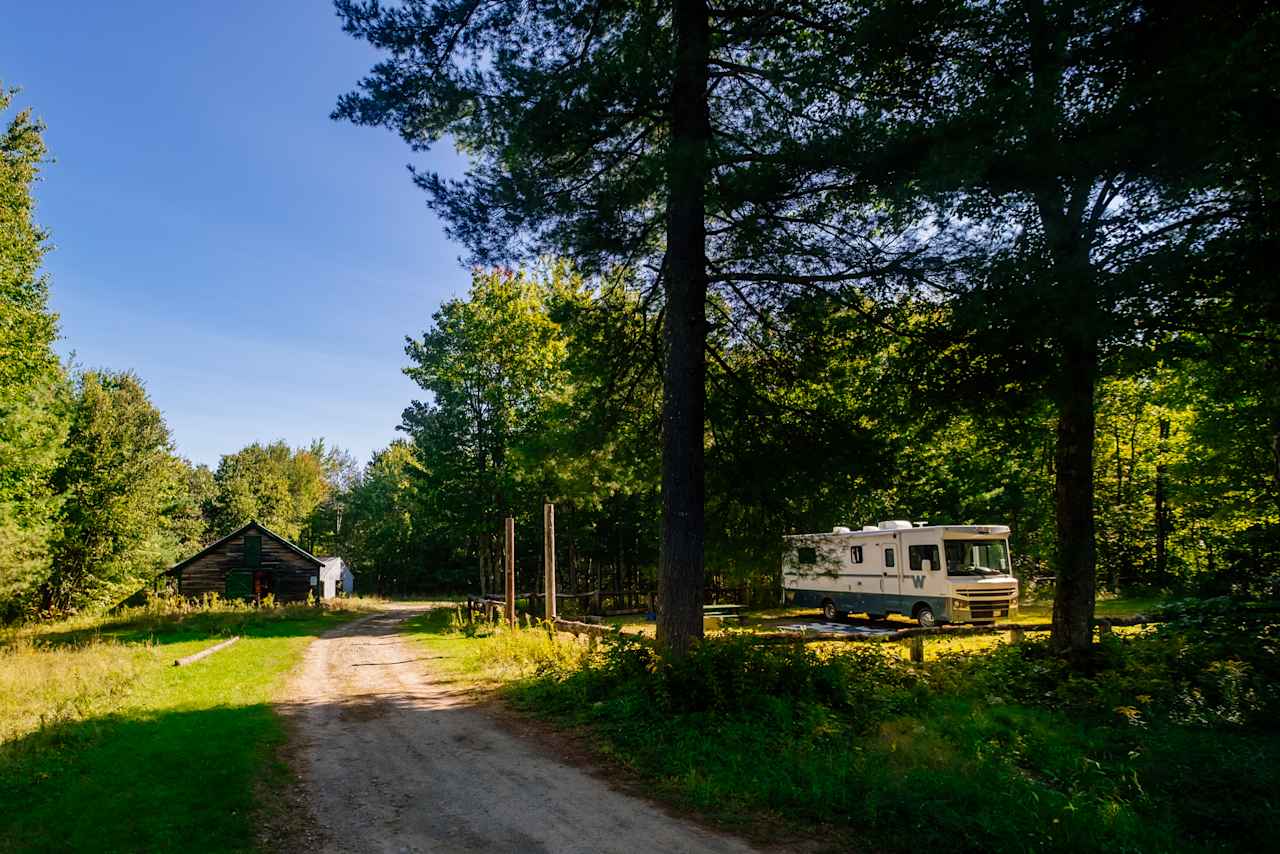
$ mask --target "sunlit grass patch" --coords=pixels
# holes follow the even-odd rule
[[[66,850],[85,851],[252,850],[255,824],[266,806],[255,798],[255,786],[264,781],[277,785],[282,772],[271,751],[283,741],[283,727],[272,707],[282,696],[286,677],[316,635],[369,609],[370,601],[336,600],[335,605],[256,608],[236,603],[157,603],[101,618],[79,617],[53,624],[10,630],[0,637],[0,821],[0,850]],[[229,635],[240,635],[241,641],[189,667],[173,667],[174,659],[201,650]]]
[[[462,609],[442,606],[406,623],[405,631],[413,640],[441,654],[435,667],[452,675],[466,674],[473,683],[496,685],[562,668],[568,670],[577,667],[594,646],[590,641],[550,630],[545,623],[525,617],[513,628],[501,621],[467,620]]]

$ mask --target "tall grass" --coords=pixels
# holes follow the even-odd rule
[[[159,641],[193,641],[261,631],[274,623],[288,623],[338,613],[356,614],[374,609],[381,601],[366,597],[326,600],[320,609],[310,605],[279,606],[270,600],[260,605],[211,596],[195,602],[178,597],[151,597],[146,603],[106,615],[78,615],[54,622],[29,624],[0,631],[0,745],[45,727],[85,720],[114,711],[126,698],[146,668],[169,665],[173,658],[172,651],[161,648]]]
[[[27,637],[0,647],[0,744],[15,739],[43,727],[85,720],[113,707],[126,695],[146,664],[159,655],[151,645],[127,646],[114,641],[97,638],[84,643],[55,646],[40,645]]]

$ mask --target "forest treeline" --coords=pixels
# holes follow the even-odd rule
[[[1255,583],[1274,566],[1280,455],[1280,291],[1270,257],[1279,243],[1280,165],[1269,119],[1280,110],[1276,65],[1280,12],[1261,0],[1190,4],[1128,0],[898,0],[618,3],[584,0],[534,6],[515,1],[405,0],[395,5],[335,0],[343,27],[381,57],[337,104],[333,117],[395,132],[416,152],[450,142],[469,157],[464,178],[415,172],[428,203],[477,264],[518,266],[544,255],[567,259],[602,294],[614,278],[634,276],[637,336],[607,333],[599,349],[618,371],[586,365],[568,324],[568,390],[599,409],[573,409],[572,426],[591,425],[595,453],[623,454],[633,433],[647,448],[615,488],[610,467],[584,454],[571,462],[601,471],[587,496],[566,490],[571,515],[601,514],[593,549],[618,573],[657,560],[658,645],[679,655],[702,633],[703,585],[718,576],[763,577],[776,562],[778,533],[893,516],[946,522],[980,518],[1013,524],[1025,559],[1049,562],[1054,581],[1053,649],[1082,660],[1091,647],[1097,584],[1171,583],[1236,571]],[[439,435],[463,435],[448,399],[405,418],[417,462],[435,479]],[[457,308],[411,349],[412,371],[432,393],[455,380],[430,366],[459,356],[436,346]],[[500,456],[472,454],[503,472],[541,459],[499,447]]]
[[[516,517],[520,590],[536,590],[541,573],[543,500],[557,503],[558,566],[562,591],[654,589],[660,512],[656,435],[660,427],[659,307],[633,277],[588,283],[564,263],[545,263],[526,271],[477,269],[469,294],[444,304],[423,336],[408,341],[409,373],[430,396],[406,409],[401,427],[407,437],[378,452],[345,494],[342,546],[367,585],[389,592],[460,590],[499,590],[500,526],[503,515]],[[900,518],[945,523],[1011,524],[1017,571],[1028,584],[1050,584],[1054,549],[1054,419],[1050,405],[994,386],[974,397],[939,370],[937,338],[953,324],[935,304],[904,302],[885,312],[871,305],[805,297],[714,338],[708,378],[707,559],[711,586],[749,587],[758,602],[777,599],[781,535]],[[1112,365],[1099,385],[1095,464],[1099,583],[1105,589],[1273,595],[1280,590],[1273,408],[1260,367],[1261,345],[1225,332],[1169,334]]]

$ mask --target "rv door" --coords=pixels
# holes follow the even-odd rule
[[[877,549],[880,553],[883,568],[882,585],[882,590],[884,594],[900,595],[902,583],[902,569],[900,557],[896,541],[889,541],[878,544]]]

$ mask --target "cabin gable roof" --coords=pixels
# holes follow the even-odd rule
[[[308,552],[256,521],[250,521],[240,528],[221,538],[195,554],[176,564],[163,574],[167,575],[180,573],[182,569],[199,559],[215,551],[225,543],[254,529],[278,542],[317,567],[321,567],[323,562]]]

